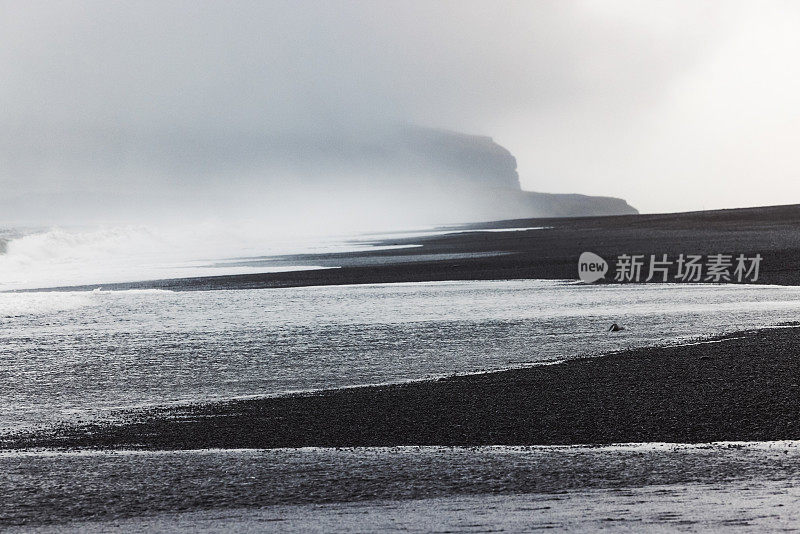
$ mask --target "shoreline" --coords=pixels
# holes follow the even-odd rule
[[[293,266],[337,267],[313,270],[213,276],[43,288],[31,291],[92,290],[101,285],[105,289],[167,289],[179,291],[272,288],[407,282],[519,279],[577,280],[577,260],[582,252],[591,251],[608,260],[623,254],[641,255],[716,254],[761,254],[763,259],[757,284],[800,286],[800,204],[684,213],[564,218],[538,218],[465,224],[444,235],[386,236],[368,242],[379,248],[369,251],[244,258],[224,265],[266,269]],[[485,232],[487,228],[505,228],[519,231]]]
[[[598,524],[602,526],[610,505],[621,514],[647,514],[654,501],[685,509],[685,492],[692,492],[692,508],[684,512],[690,517],[699,510],[725,510],[719,528],[729,526],[731,488],[747,493],[752,511],[744,515],[752,519],[763,499],[782,494],[788,511],[796,492],[792,489],[798,476],[800,448],[794,443],[775,446],[706,445],[653,448],[469,448],[317,449],[182,451],[117,453],[101,452],[18,456],[0,455],[0,468],[7,484],[0,484],[5,513],[0,518],[0,528],[22,531],[107,532],[126,524],[147,525],[157,531],[218,531],[225,526],[217,523],[203,530],[207,519],[243,521],[257,520],[248,530],[281,530],[302,518],[290,511],[311,511],[303,516],[316,519],[326,506],[357,508],[358,516],[388,507],[422,507],[438,518],[442,514],[441,499],[457,499],[459,510],[485,510],[486,505],[520,498],[541,505],[517,507],[527,525],[537,516],[549,523],[551,514],[570,509],[583,518],[588,507],[583,492],[589,492],[595,504],[600,501]],[[31,471],[47,474],[50,484],[44,488],[28,476]],[[181,530],[167,521],[176,515],[186,519]],[[677,517],[653,518],[681,524]],[[252,513],[268,515],[272,519],[252,518]],[[497,522],[480,513],[486,524]],[[722,502],[707,501],[716,493]]]
[[[170,417],[190,410],[211,406],[222,406],[243,402],[315,396],[355,390],[381,388],[438,382],[442,380],[488,375],[535,368],[560,365],[570,361],[577,361],[612,356],[629,351],[624,349],[619,351],[614,351],[569,359],[560,359],[526,363],[522,365],[478,371],[476,370],[406,379],[391,380],[380,382],[305,389],[287,390],[274,393],[211,397],[200,400],[176,400],[167,402],[120,405],[104,408],[94,417],[88,417],[83,420],[59,420],[34,426],[0,427],[0,456],[9,450],[3,448],[4,437],[23,434],[30,435],[56,425],[78,427],[105,425],[113,425],[125,422],[126,417],[138,417],[142,414],[153,415],[159,414]],[[751,331],[716,334],[683,341],[676,340],[660,345],[640,347],[640,349],[690,346],[723,342],[729,339],[738,339]],[[761,328],[766,330],[771,329],[800,328],[800,324],[781,324]],[[123,449],[131,452],[142,451],[142,449]],[[195,449],[199,451],[215,449]],[[584,446],[578,444],[565,446]],[[176,449],[189,451],[193,449]],[[217,449],[221,450],[237,450],[235,449]]]
[[[126,423],[67,425],[43,433],[7,435],[0,451],[38,448],[82,448],[168,450],[219,449],[264,449],[314,447],[466,446],[603,445],[626,443],[698,443],[740,441],[779,441],[800,439],[800,336],[800,330],[787,324],[782,328],[733,333],[696,344],[637,349],[595,357],[572,359],[560,363],[380,386],[364,386],[282,396],[125,412],[129,417]]]

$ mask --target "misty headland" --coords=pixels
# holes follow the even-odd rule
[[[106,176],[106,180],[91,187],[81,186],[79,179],[66,190],[13,192],[0,198],[1,223],[84,225],[94,223],[157,224],[162,221],[174,224],[216,220],[220,222],[249,219],[264,225],[266,233],[277,233],[280,227],[287,235],[302,229],[323,233],[340,230],[368,231],[519,218],[634,214],[638,212],[621,199],[570,194],[546,194],[522,190],[515,156],[489,137],[407,125],[386,125],[367,128],[344,126],[338,131],[275,136],[264,132],[231,132],[215,135],[184,132],[150,138],[124,131],[115,132],[103,158],[95,162],[91,153],[84,154],[96,167],[92,172]],[[154,174],[128,175],[125,162],[131,160],[151,162]],[[325,220],[324,224],[310,222],[317,219]]]
[[[263,270],[298,270],[321,265],[286,262],[292,254],[335,248],[348,251],[347,241],[362,241],[361,249],[376,246],[361,234],[432,229],[440,226],[512,218],[593,216],[637,213],[622,199],[571,194],[540,193],[522,190],[515,156],[488,137],[406,125],[362,127],[348,126],[339,131],[273,136],[263,133],[218,135],[185,133],[153,138],[120,131],[106,142],[104,157],[98,160],[86,152],[87,164],[106,179],[86,189],[77,181],[41,192],[31,187],[0,197],[0,218],[8,223],[0,229],[0,289],[34,288],[96,283],[102,284],[215,274],[254,273]],[[238,259],[277,254],[288,256],[277,265],[246,265]],[[126,160],[151,162],[153,173],[125,173]]]

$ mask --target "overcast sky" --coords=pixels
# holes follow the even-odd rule
[[[200,1],[72,2],[0,1],[0,186],[5,194],[73,187],[103,187],[106,172],[137,174],[157,173],[135,150],[119,162],[127,147],[175,135],[233,139],[255,133],[284,138],[399,121],[489,135],[516,155],[522,184],[528,190],[620,196],[645,213],[800,202],[800,7],[794,2],[561,2],[375,1],[353,2]]]

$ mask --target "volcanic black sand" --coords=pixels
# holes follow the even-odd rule
[[[555,219],[530,219],[478,224],[459,227],[459,232],[446,235],[378,240],[370,243],[376,245],[422,245],[412,248],[351,253],[301,255],[242,259],[238,265],[257,267],[312,265],[339,268],[322,270],[193,278],[104,285],[105,289],[142,288],[161,288],[177,290],[230,289],[342,284],[454,280],[531,279],[577,279],[577,258],[583,251],[592,251],[610,261],[623,254],[667,255],[674,259],[679,254],[744,254],[749,257],[759,253],[763,256],[759,284],[800,285],[800,205],[782,206],[656,215],[640,215]],[[547,229],[509,232],[480,232],[481,229],[547,227]]]
[[[119,414],[126,423],[68,426],[6,440],[0,447],[89,447],[167,449],[333,446],[535,444],[579,444],[650,441],[682,442],[800,439],[800,329],[786,328],[753,332],[693,346],[646,349],[547,366],[400,385],[339,390],[320,393]],[[175,290],[257,288],[311,285],[469,279],[575,279],[579,253],[590,250],[608,259],[624,254],[762,254],[759,283],[800,285],[800,205],[677,214],[512,221],[477,225],[450,235],[381,240],[377,245],[422,245],[412,248],[356,253],[244,259],[242,265],[317,265],[342,267],[328,270],[216,277],[119,284],[113,287],[161,287]],[[480,229],[542,227],[547,229],[506,232],[480,231]]]
[[[624,442],[706,442],[715,441],[800,439],[800,328],[788,327],[734,335],[696,345],[641,349],[553,365],[399,385],[366,387],[284,397],[230,402],[126,414],[130,423],[65,427],[34,436],[18,436],[5,443],[3,447],[86,447],[167,449],[379,446],[402,445],[477,445],[594,444]]]

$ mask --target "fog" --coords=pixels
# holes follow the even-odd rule
[[[619,196],[644,212],[799,202],[800,157],[795,148],[800,132],[799,9],[792,3],[640,2],[145,2],[0,2],[0,121],[0,221],[30,224],[252,219],[330,230],[332,225],[389,227],[432,223],[430,205],[446,202],[447,192],[419,190],[428,177],[393,176],[394,170],[351,164],[351,156],[363,143],[396,126],[412,124],[491,136],[517,157],[521,185],[528,190]],[[441,218],[455,220],[469,215],[451,211]]]

